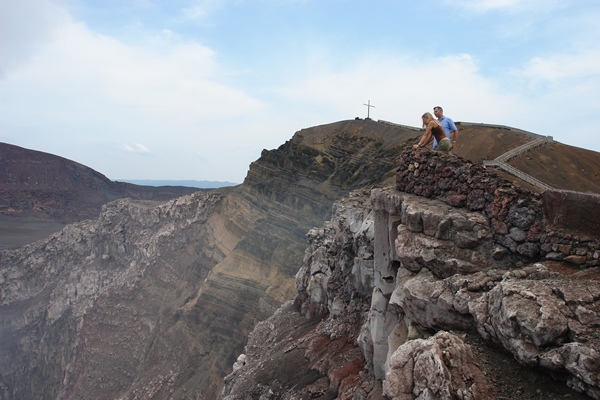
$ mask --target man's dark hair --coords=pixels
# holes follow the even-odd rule
[[[435,105],[434,110],[437,109],[438,109],[443,112],[443,108],[440,106],[436,106]]]

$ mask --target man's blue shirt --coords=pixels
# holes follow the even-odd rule
[[[444,116],[441,120],[439,120],[445,131],[448,138],[450,138],[451,132],[457,131],[456,125],[455,124],[452,119],[449,118]]]
[[[457,131],[456,125],[455,124],[452,119],[449,118],[445,116],[443,118],[439,120],[440,123],[444,129],[446,135],[450,140],[451,138],[451,132]],[[437,148],[437,141],[434,137],[433,149]]]

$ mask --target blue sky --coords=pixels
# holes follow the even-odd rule
[[[600,151],[597,130],[600,125],[600,3],[596,0],[371,0],[75,0],[0,0],[0,141],[63,156],[86,165],[113,179],[188,179],[242,182],[250,163],[260,157],[261,150],[277,148],[302,128],[366,116],[365,102],[372,102],[371,117],[418,127],[422,113],[439,104],[453,120],[500,124],[552,136],[562,143]]]

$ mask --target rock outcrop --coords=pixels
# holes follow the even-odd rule
[[[530,260],[540,257],[551,259],[562,259],[571,263],[590,267],[599,265],[600,251],[594,229],[589,232],[556,230],[552,229],[552,222],[546,218],[540,196],[515,186],[481,166],[456,157],[445,157],[427,152],[415,153],[403,153],[400,170],[397,175],[396,188],[402,192],[411,193],[429,198],[434,197],[449,205],[481,212],[490,223],[495,242],[505,248]],[[597,202],[582,203],[579,210],[588,216],[588,226],[597,226],[600,222],[596,210]]]
[[[0,271],[2,320],[0,362],[4,399],[38,398],[75,399],[116,398],[126,394],[130,398],[164,398],[175,386],[180,393],[206,379],[202,367],[207,355],[223,351],[210,346],[210,340],[195,340],[189,329],[194,322],[185,311],[188,299],[194,295],[214,264],[224,258],[208,221],[223,199],[220,195],[199,193],[158,205],[121,200],[107,205],[99,218],[69,225],[45,241],[26,246],[19,250],[3,252]]]
[[[333,218],[322,227],[311,230],[303,265],[296,277],[297,294],[294,307],[287,305],[264,323],[271,327],[286,326],[286,321],[309,328],[290,330],[277,336],[266,336],[261,324],[252,334],[244,354],[245,362],[225,379],[224,399],[266,398],[288,399],[315,396],[345,399],[455,399],[600,398],[600,290],[597,252],[600,238],[578,236],[551,229],[546,223],[538,195],[525,191],[459,158],[410,151],[402,154],[396,186],[358,192],[335,204]],[[251,385],[272,372],[283,362],[295,366],[293,381],[277,380],[277,384]],[[583,262],[555,261],[551,250],[563,248],[570,253],[575,247]],[[535,245],[536,251],[522,251],[521,243]]]
[[[387,397],[400,400],[425,399],[493,399],[496,394],[496,390],[488,381],[480,369],[476,359],[470,347],[456,336],[444,331],[440,331],[430,338],[409,340],[391,355],[389,362],[389,372],[384,384],[384,393]]]

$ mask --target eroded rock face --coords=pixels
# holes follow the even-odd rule
[[[47,398],[114,398],[125,395],[129,398],[148,398],[164,396],[173,387],[184,387],[188,383],[211,375],[201,369],[201,361],[209,351],[209,342],[195,337],[187,332],[188,315],[183,307],[174,317],[172,313],[196,292],[198,283],[208,277],[210,266],[222,260],[222,254],[206,222],[222,200],[220,195],[199,193],[159,205],[122,200],[106,206],[100,218],[69,225],[46,241],[36,243],[14,251],[3,252],[0,265],[2,314],[0,364],[6,399],[34,398],[42,391]],[[204,238],[192,248],[192,237]],[[21,385],[24,375],[30,383],[29,387]],[[169,325],[160,320],[167,316],[172,319]],[[181,232],[181,236],[173,237],[173,231]],[[166,375],[155,371],[171,371]]]
[[[309,234],[309,246],[306,251],[303,265],[296,277],[298,311],[286,309],[286,318],[281,317],[282,310],[266,322],[274,330],[295,318],[306,321],[327,317],[320,322],[314,322],[315,330],[307,334],[297,330],[270,343],[262,325],[253,333],[245,352],[247,364],[236,370],[226,380],[225,399],[249,398],[251,392],[256,396],[262,395],[266,398],[295,398],[327,388],[325,392],[333,393],[339,398],[377,399],[382,397],[381,381],[393,364],[394,350],[423,336],[423,327],[412,323],[381,289],[375,286],[376,279],[373,259],[375,237],[377,230],[367,192],[355,192],[351,197],[336,204],[334,217],[321,228],[312,230]],[[280,365],[276,361],[278,352],[271,348],[282,345],[294,348],[301,346],[306,350],[293,362],[304,359],[312,360],[316,352],[321,361],[315,365],[305,363],[305,368],[319,373],[314,382],[308,382],[303,385],[297,384],[298,380],[304,381],[296,371],[296,380],[282,385],[263,385],[260,391],[253,385],[259,377],[271,370],[269,363]],[[467,366],[480,379],[475,387],[484,387],[483,374],[475,372],[475,366]],[[340,385],[335,371],[345,371],[344,385]],[[342,339],[347,345],[342,348],[331,344]],[[457,387],[454,391],[469,393],[472,388]],[[346,355],[361,354],[360,362],[355,358]],[[327,360],[335,360],[345,360],[342,365]],[[372,296],[367,293],[367,286],[372,290]]]
[[[447,203],[399,192],[390,187],[371,190],[369,201],[365,192],[359,192],[336,203],[334,216],[324,226],[311,230],[303,265],[296,277],[298,310],[287,317],[324,318],[318,324],[324,343],[352,331],[345,339],[360,349],[364,366],[346,378],[347,386],[335,385],[329,364],[305,365],[311,370],[321,372],[315,382],[302,386],[307,392],[283,384],[271,393],[263,386],[263,398],[292,398],[327,386],[331,397],[365,399],[371,398],[410,399],[451,398],[474,399],[554,397],[598,398],[600,368],[598,322],[598,272],[596,268],[577,270],[569,263],[537,260],[502,245],[491,222],[481,213],[463,208],[449,207]],[[243,398],[240,381],[248,388],[258,372],[270,370],[265,361],[274,355],[268,348],[253,341],[254,366],[243,366],[228,377],[227,399]],[[295,332],[280,340],[293,346],[313,340],[313,336]],[[516,209],[506,214],[515,224],[529,217],[529,211]],[[533,372],[545,371],[563,379],[559,387],[547,374],[545,381]],[[337,354],[335,347],[323,346],[319,353],[331,358]],[[359,331],[349,329],[349,316],[361,325]],[[494,347],[499,345],[508,356],[499,355]],[[518,240],[522,240],[521,232],[509,231]],[[585,246],[596,246],[589,238]],[[306,350],[303,357],[309,358],[310,351]]]
[[[479,268],[457,271],[452,275],[445,277],[437,272],[439,263],[434,256],[427,259],[420,254],[438,251],[441,246],[436,240],[421,239],[418,253],[413,252],[413,247],[408,247],[411,257],[405,254],[407,247],[403,234],[407,229],[400,225],[395,243],[395,252],[406,270],[397,274],[396,288],[390,297],[389,303],[397,306],[405,325],[407,319],[421,327],[436,330],[468,330],[475,327],[484,339],[500,344],[514,355],[522,364],[539,367],[550,367],[553,371],[569,372],[568,384],[596,398],[597,396],[600,361],[598,350],[599,336],[596,332],[598,314],[599,300],[597,279],[590,282],[552,271],[552,263],[548,266],[538,263],[528,265],[512,257],[523,255],[517,252],[502,251],[503,257],[491,257],[497,252],[491,236],[483,236],[482,253],[488,252],[489,261],[475,263]],[[465,262],[460,240],[454,240],[455,248],[450,245],[444,246],[446,260],[455,258]],[[383,194],[376,189],[371,196],[383,198],[373,203],[380,204],[390,199],[390,193]],[[581,364],[571,362],[572,357],[587,361]],[[439,215],[448,215],[443,206],[439,206]],[[401,194],[404,203],[408,201],[412,203],[413,199]],[[393,205],[399,204],[400,200],[394,200]],[[555,363],[548,363],[547,359],[553,359]],[[406,258],[412,259],[407,263],[403,262]],[[411,226],[416,225],[409,218]],[[564,358],[560,354],[570,354]],[[573,357],[572,352],[580,353]]]
[[[567,371],[571,376],[569,384],[595,398],[600,398],[600,356],[597,329],[600,324],[600,286],[585,280],[561,280],[554,276],[550,279],[539,280],[506,278],[470,306],[477,323],[478,330],[483,337],[499,342],[514,355],[523,364],[543,367],[556,371]]]
[[[225,378],[224,399],[262,398],[267,399],[333,398],[333,392],[340,399],[381,399],[382,387],[368,371],[371,366],[367,364],[357,343],[365,317],[369,311],[370,295],[362,295],[353,288],[358,287],[365,289],[365,276],[372,276],[372,260],[373,226],[368,205],[368,191],[358,191],[344,202],[336,203],[334,217],[320,229],[314,229],[308,234],[309,246],[306,250],[303,265],[296,277],[296,285],[299,291],[295,300],[281,308],[271,317],[258,325],[251,334],[244,351],[247,363]],[[327,279],[322,276],[326,268]]]

